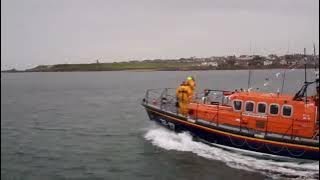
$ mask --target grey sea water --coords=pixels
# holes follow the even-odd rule
[[[224,89],[247,88],[248,71],[204,71],[182,72],[124,72],[87,72],[31,73],[10,73],[1,74],[1,178],[6,179],[129,179],[137,180],[148,179],[247,179],[294,178],[315,179],[319,177],[318,162],[309,164],[282,163],[234,155],[215,148],[206,146],[198,142],[193,142],[188,134],[176,134],[165,130],[149,121],[145,111],[140,104],[146,89],[151,88],[176,87],[189,75],[195,75],[198,90],[205,88]],[[259,70],[254,71],[251,84],[255,86],[275,93],[281,86],[281,75],[276,74],[284,70]],[[302,70],[288,70],[286,74],[286,80],[284,91],[291,93],[298,91],[304,79]],[[315,76],[311,70],[307,76]]]

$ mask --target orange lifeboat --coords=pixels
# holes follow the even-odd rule
[[[196,98],[190,102],[186,102],[186,111],[180,112],[175,96],[170,93],[170,87],[155,93],[159,90],[147,90],[146,95],[142,102],[147,112],[150,119],[174,131],[188,131],[198,139],[210,145],[215,144],[220,146],[252,151],[281,156],[296,158],[315,160],[319,160],[319,78],[312,82],[305,82],[304,86],[294,95],[285,95],[277,93],[272,93],[252,91],[230,91],[212,90],[206,89],[201,98]],[[309,85],[317,82],[317,93],[313,96],[307,96],[307,89]],[[158,99],[166,99],[158,104],[152,103],[152,96],[159,94]]]

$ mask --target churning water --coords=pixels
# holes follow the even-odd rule
[[[196,142],[192,140],[192,136],[186,132],[180,133],[175,133],[161,127],[157,128],[152,128],[145,134],[145,138],[150,141],[155,145],[168,150],[174,150],[178,151],[191,152],[200,156],[208,159],[221,161],[225,163],[230,167],[244,170],[248,171],[259,172],[264,174],[273,178],[281,178],[314,179],[319,179],[319,172],[318,161],[316,162],[301,163],[297,162],[285,162],[270,160],[261,159],[250,156],[247,156],[207,145],[200,142]]]

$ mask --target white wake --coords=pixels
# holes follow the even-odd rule
[[[148,130],[144,137],[152,143],[152,144],[167,150],[172,150],[190,152],[194,153],[202,157],[209,159],[217,160],[225,162],[230,167],[249,171],[253,171],[262,173],[272,178],[305,179],[319,179],[319,170],[318,161],[314,162],[303,163],[295,162],[280,162],[272,160],[259,159],[251,156],[247,156],[232,152],[227,151],[222,149],[210,146],[200,142],[193,141],[191,136],[188,132],[181,133],[177,133],[173,132],[161,127],[157,127]]]

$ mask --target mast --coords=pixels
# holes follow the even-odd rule
[[[248,78],[248,88],[249,90],[251,83],[250,85],[251,81],[251,70],[249,66],[251,65],[248,64],[249,71]]]
[[[248,91],[251,85],[251,73],[252,73],[250,68],[250,64],[252,63],[248,62]],[[252,54],[252,43],[250,39],[250,54]]]
[[[319,88],[319,72],[316,71],[318,71],[317,68],[317,63],[316,54],[315,43],[313,43],[313,51],[314,55],[313,53],[314,65],[315,70],[316,78],[315,76],[316,82],[316,89]],[[316,93],[318,93],[317,91]]]
[[[281,92],[282,95],[283,91],[285,82],[286,68],[283,72],[282,77]],[[287,47],[287,55],[289,55],[289,47],[290,49],[289,39],[288,41],[287,44],[288,42]]]
[[[282,75],[282,80],[281,93],[282,95],[284,87],[285,79],[286,70],[285,69]]]
[[[317,63],[316,58],[316,54],[315,43],[313,43],[313,56],[314,64],[315,68],[314,66],[315,70],[316,73],[317,70],[317,66],[316,61]]]

